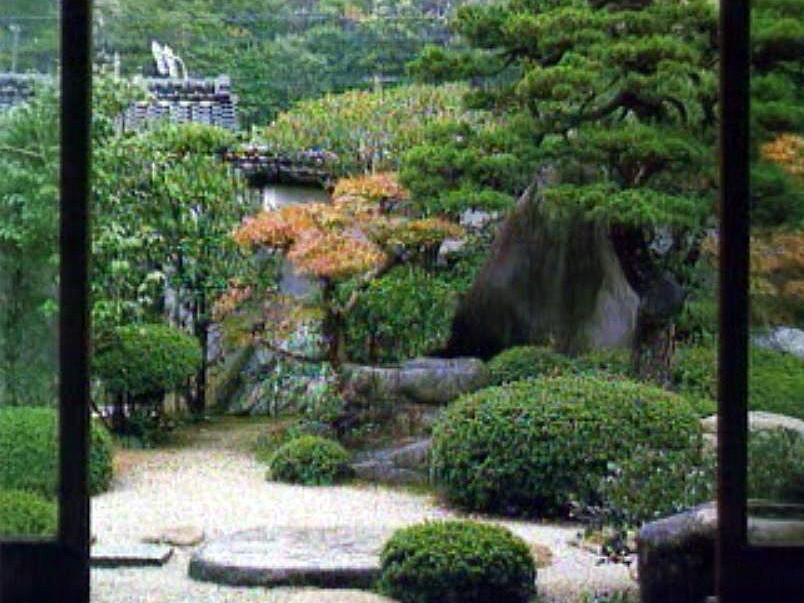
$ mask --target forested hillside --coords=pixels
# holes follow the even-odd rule
[[[222,3],[209,0],[98,0],[95,4],[95,44],[99,60],[111,62],[117,52],[124,74],[150,73],[151,65],[150,43],[153,39],[169,45],[185,60],[190,76],[230,75],[241,100],[241,116],[244,124],[263,123],[299,99],[317,97],[323,93],[375,86],[378,81],[391,84],[405,78],[405,65],[427,44],[450,45],[452,38],[446,17],[466,0],[234,0]],[[56,48],[55,0],[4,0],[0,13],[0,72],[11,67],[15,39],[8,26],[19,26],[18,70],[54,71]]]

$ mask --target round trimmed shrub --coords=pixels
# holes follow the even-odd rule
[[[351,476],[350,454],[336,441],[314,435],[307,435],[290,440],[275,451],[270,461],[269,479],[277,481],[297,484],[318,486],[335,484]]]
[[[172,326],[161,324],[119,326],[109,336],[97,344],[93,364],[95,375],[100,378],[109,392],[120,394],[125,393],[134,398],[151,397],[175,390],[184,384],[188,378],[195,374],[201,363],[201,347],[195,338]]]
[[[0,538],[19,537],[42,537],[53,536],[57,530],[57,508],[55,503],[29,492],[14,490],[0,490]]]
[[[750,349],[749,396],[749,409],[772,412],[804,419],[804,361],[792,355],[756,347]],[[701,398],[717,399],[716,346],[702,345],[682,348],[677,351],[673,373],[674,385],[680,392]]]
[[[614,380],[591,376],[568,376],[521,381],[479,391],[460,398],[447,409],[434,428],[430,476],[450,502],[467,509],[505,514],[530,516],[566,513],[572,504],[595,504],[600,498],[599,485],[610,464],[626,458],[636,446],[669,451],[701,448],[702,430],[697,413],[686,399],[661,389],[621,379]]]
[[[0,489],[27,490],[52,499],[57,495],[58,483],[58,444],[57,413],[53,408],[9,407],[0,409]],[[112,457],[113,453],[111,438],[103,427],[92,422],[90,436],[89,475],[90,492],[96,495],[108,488],[113,475]]]
[[[577,372],[577,367],[571,358],[544,347],[530,346],[517,346],[504,351],[489,361],[487,365],[491,376],[490,385],[500,385],[525,379],[547,376],[557,376]]]
[[[468,521],[443,521],[426,523],[397,531],[385,545],[381,555],[380,591],[403,603],[486,603],[493,601],[512,603],[526,603],[535,592],[536,569],[534,561],[526,543],[505,528]]]

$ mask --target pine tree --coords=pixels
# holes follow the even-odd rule
[[[665,381],[672,351],[673,320],[683,304],[683,279],[688,266],[696,260],[701,232],[714,216],[714,156],[717,94],[716,65],[716,23],[713,4],[705,0],[512,0],[498,4],[462,7],[454,25],[473,49],[456,55],[431,47],[411,67],[421,76],[432,79],[468,79],[476,85],[468,100],[473,106],[490,110],[527,129],[540,165],[558,168],[559,181],[528,200],[541,203],[545,215],[574,217],[605,225],[627,279],[641,299],[633,358],[637,372],[643,376]]]

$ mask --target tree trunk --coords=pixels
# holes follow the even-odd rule
[[[642,230],[620,226],[613,226],[610,236],[625,276],[631,286],[641,299],[632,351],[632,368],[636,377],[665,385],[670,382],[674,349],[675,319],[682,309],[684,301],[684,290],[671,274],[661,271],[655,262]]]
[[[206,294],[201,292],[195,306],[193,315],[194,329],[195,335],[199,341],[201,348],[201,363],[195,379],[195,391],[192,398],[191,409],[193,415],[199,417],[204,414],[206,407],[207,371],[207,359],[209,339],[209,323],[206,317]]]
[[[124,433],[126,428],[126,418],[124,397],[123,394],[117,393],[114,397],[111,421],[112,429],[115,433],[120,434]]]
[[[326,314],[323,323],[323,333],[327,347],[327,358],[336,371],[344,363],[346,359],[343,318],[334,308],[335,284],[327,279],[324,284],[322,292],[324,309]]]

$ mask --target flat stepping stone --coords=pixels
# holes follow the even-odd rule
[[[190,526],[182,526],[174,528],[168,528],[156,533],[145,536],[142,540],[143,543],[169,545],[179,547],[193,547],[199,545],[204,541],[205,537],[204,531],[198,527]]]
[[[173,551],[172,547],[158,545],[144,544],[126,544],[124,545],[96,545],[91,548],[91,554],[90,563],[92,567],[107,568],[130,567],[147,567],[162,566],[171,558]]]
[[[194,554],[189,564],[189,576],[194,579],[232,586],[266,587],[285,586],[313,586],[325,588],[369,588],[380,575],[379,553],[383,545],[393,533],[393,528],[344,527],[328,528],[278,528],[274,527],[241,532],[209,542]]]

